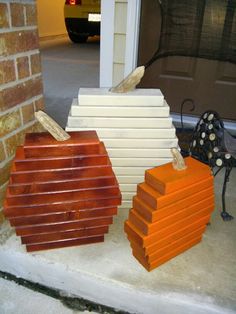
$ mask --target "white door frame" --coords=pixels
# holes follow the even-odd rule
[[[128,0],[127,19],[127,23],[126,44],[125,65],[125,76],[127,76],[137,65],[138,52],[139,34],[140,18],[141,4],[141,0]]]
[[[113,57],[114,35],[114,29],[115,7],[115,0],[101,0],[101,14],[102,18],[101,20],[101,24],[100,55],[100,87],[112,87],[113,69]]]
[[[101,12],[102,16],[101,25],[100,62],[100,87],[111,87],[113,80],[113,58],[114,36],[115,5],[115,0],[101,0]],[[135,68],[137,64],[138,46],[139,26],[140,10],[141,4],[141,0],[127,0],[128,5],[127,14],[127,27],[126,40],[125,63],[125,76],[129,73]]]

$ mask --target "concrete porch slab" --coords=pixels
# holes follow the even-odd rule
[[[211,224],[207,229],[202,242],[188,251],[149,273],[140,265],[132,255],[129,243],[123,231],[123,223],[129,213],[126,209],[120,209],[119,213],[110,229],[110,233],[106,237],[104,243],[35,253],[26,253],[25,248],[20,243],[20,239],[13,234],[0,247],[0,270],[28,280],[61,290],[66,294],[80,297],[121,310],[133,313],[151,314],[158,313],[166,314],[173,313],[179,314],[190,313],[196,314],[215,313],[236,313],[236,269],[235,265],[236,255],[235,241],[236,237],[236,219],[230,222],[223,222],[217,209],[213,215]],[[235,193],[236,173],[234,168],[227,191],[227,210],[236,217],[235,208],[236,197]],[[215,181],[216,200],[217,208],[221,208],[220,203],[223,173]]]
[[[67,307],[59,300],[56,299],[49,296],[32,290],[19,285],[11,281],[5,280],[0,277],[0,313],[3,314],[30,314],[28,313],[41,314],[47,313],[54,314],[96,314],[96,312],[84,311],[75,311]]]

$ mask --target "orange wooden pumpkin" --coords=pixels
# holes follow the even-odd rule
[[[112,224],[112,218],[117,212],[117,207],[121,202],[121,196],[118,184],[112,169],[109,158],[103,143],[99,141],[96,132],[92,131],[70,132],[70,139],[58,142],[49,133],[41,133],[27,134],[25,142],[23,147],[18,147],[12,167],[4,208],[4,213],[16,231],[17,235],[21,236],[22,244],[26,245],[27,251],[33,251],[100,242],[104,241],[104,234],[108,232],[109,225]]]
[[[203,233],[209,220],[214,207],[213,177],[208,166],[190,157],[185,158],[186,169],[179,171],[173,168],[172,162],[146,171],[145,174],[145,182],[138,184],[137,189],[137,194],[133,199],[133,207],[130,211],[128,219],[125,223],[125,231],[130,242],[133,254],[140,263],[149,271],[164,263],[172,258],[188,249],[201,241]]]

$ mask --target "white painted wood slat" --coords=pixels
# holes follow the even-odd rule
[[[123,118],[119,117],[98,117],[76,116],[72,116],[69,114],[67,126],[70,127],[79,127],[102,128],[172,128],[172,120],[170,117],[156,118],[151,117],[147,118],[140,117],[136,118],[130,117]]]
[[[164,97],[160,90],[156,89],[136,89],[127,93],[111,93],[108,88],[79,88],[78,99],[79,106],[94,106],[95,103],[97,107],[105,106],[118,107],[122,106],[135,107],[143,106],[148,107],[164,106]]]

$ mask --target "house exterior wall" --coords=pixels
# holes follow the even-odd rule
[[[101,28],[101,37],[100,60],[100,87],[110,87],[116,85],[136,67],[137,63],[137,53],[139,30],[139,19],[141,0],[101,0],[102,19]]]
[[[38,39],[36,6],[35,1],[25,0],[12,1],[0,0],[0,220],[3,219],[2,211],[4,198],[9,176],[12,159],[14,158],[16,146],[23,143],[25,133],[33,130],[37,130],[37,124],[34,117],[35,111],[44,107],[43,98],[43,91],[39,49]]]
[[[113,86],[117,85],[124,77],[125,67],[125,61],[126,43],[127,21],[127,13],[128,1],[126,0],[116,0],[115,3],[114,27],[114,43],[113,66]]]

